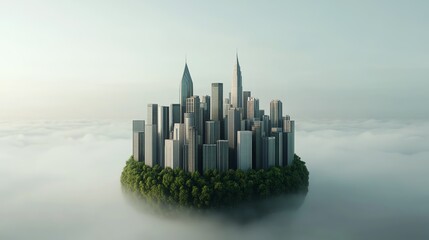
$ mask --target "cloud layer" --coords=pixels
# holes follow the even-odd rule
[[[0,239],[7,239],[120,239],[278,239],[351,239],[358,238],[381,239],[402,239],[410,236],[423,238],[429,236],[424,224],[429,221],[429,211],[426,206],[429,199],[429,192],[426,185],[429,180],[427,173],[429,152],[429,122],[419,121],[391,121],[364,120],[358,121],[297,122],[296,147],[297,152],[307,164],[310,171],[310,190],[301,208],[293,210],[284,209],[243,225],[219,216],[205,216],[169,219],[157,217],[135,208],[123,195],[120,188],[119,179],[122,168],[131,151],[130,122],[90,121],[56,122],[51,121],[0,123],[0,174],[2,178],[0,185]],[[278,199],[268,204],[288,204],[288,199]]]

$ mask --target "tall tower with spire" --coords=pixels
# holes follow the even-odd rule
[[[187,64],[186,60],[185,62],[185,67],[180,86],[180,122],[184,124],[184,114],[186,111],[186,99],[192,96],[193,96],[193,84],[192,80]]]
[[[231,91],[231,103],[234,108],[241,108],[243,107],[242,98],[243,89],[242,88],[242,80],[241,69],[239,63],[238,56],[238,52],[236,55],[236,63],[234,67],[233,73],[233,77]]]

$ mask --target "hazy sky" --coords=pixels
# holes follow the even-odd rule
[[[261,107],[267,109],[269,100],[277,98],[284,102],[284,111],[296,118],[428,118],[429,86],[429,1],[294,1],[220,1],[90,1],[0,1],[0,119],[46,119],[141,118],[146,116],[146,104],[152,102],[163,104],[178,102],[179,86],[186,55],[194,84],[194,94],[210,94],[210,82],[221,82],[225,83],[225,96],[230,89],[235,52],[238,48],[243,74],[243,87],[261,100]]]

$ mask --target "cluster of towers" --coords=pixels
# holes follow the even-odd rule
[[[193,81],[186,63],[180,87],[180,103],[167,106],[158,106],[158,104],[147,104],[147,121],[141,120],[133,120],[133,155],[135,160],[143,162],[149,166],[158,165],[175,169],[179,168],[189,172],[197,171],[202,172],[211,169],[222,171],[233,169],[247,170],[252,169],[264,169],[273,166],[286,166],[292,164],[294,157],[294,123],[288,115],[283,116],[282,109],[282,101],[273,99],[270,103],[270,114],[266,115],[264,110],[259,108],[259,99],[251,96],[251,91],[243,91],[241,69],[237,58],[233,73],[233,80],[229,97],[224,99],[222,83],[211,83],[211,96],[196,96],[193,92]]]

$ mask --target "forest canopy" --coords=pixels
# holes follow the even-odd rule
[[[233,206],[245,201],[263,199],[273,196],[290,193],[307,192],[309,183],[309,173],[303,161],[296,154],[292,166],[282,167],[273,167],[266,169],[244,171],[240,170],[229,170],[225,172],[220,172],[216,170],[210,170],[201,175],[199,172],[188,173],[180,169],[162,168],[159,166],[150,167],[141,162],[137,162],[131,157],[126,163],[121,176],[121,181],[122,185],[125,189],[138,194],[146,200],[154,203],[196,208],[211,208]]]

